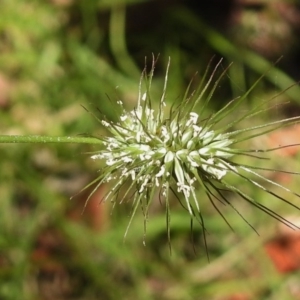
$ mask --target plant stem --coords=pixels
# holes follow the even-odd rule
[[[24,136],[14,135],[0,135],[0,143],[72,143],[97,144],[101,144],[101,140],[93,137],[89,137],[75,136],[76,137],[68,136],[48,136],[28,135]]]

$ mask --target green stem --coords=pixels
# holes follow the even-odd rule
[[[0,143],[73,143],[96,144],[100,144],[102,143],[100,139],[95,138],[91,137],[82,137],[78,136],[74,137],[70,136],[49,136],[27,135],[23,136],[13,135],[0,135]]]

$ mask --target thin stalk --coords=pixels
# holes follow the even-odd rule
[[[102,144],[101,140],[93,137],[73,136],[50,136],[28,135],[23,136],[15,135],[0,135],[0,143],[68,143],[89,144]]]

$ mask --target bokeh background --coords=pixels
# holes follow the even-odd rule
[[[214,0],[207,1],[183,0],[0,0],[0,134],[74,135],[81,134],[99,135],[104,133],[100,125],[82,106],[96,112],[98,107],[110,118],[116,118],[109,101],[122,100],[127,108],[133,108],[137,98],[140,73],[145,64],[145,56],[150,64],[153,55],[159,56],[153,88],[159,94],[162,88],[167,60],[171,58],[167,104],[179,101],[194,74],[203,72],[213,56],[215,62],[223,58],[220,73],[233,62],[212,100],[211,111],[216,110],[235,97],[244,93],[261,75],[265,74],[253,93],[247,98],[244,110],[279,93],[274,104],[290,101],[285,107],[280,106],[257,119],[258,124],[269,120],[299,115],[300,89],[295,86],[282,95],[280,92],[300,80],[300,3],[296,0]],[[125,242],[123,238],[130,214],[130,201],[114,208],[109,203],[98,205],[108,186],[102,186],[92,198],[83,214],[82,210],[89,191],[75,195],[97,175],[100,163],[91,160],[86,152],[98,150],[92,145],[49,145],[3,144],[0,148],[0,299],[48,300],[73,299],[140,299],[193,300],[300,299],[300,244],[299,233],[291,231],[237,199],[233,199],[245,217],[259,232],[259,236],[232,210],[224,208],[226,217],[236,232],[232,232],[199,191],[199,196],[207,228],[208,260],[201,230],[195,225],[192,235],[188,214],[174,202],[172,209],[172,252],[170,256],[167,238],[164,208],[158,203],[154,205],[149,221],[145,247],[142,212],[136,216]],[[275,147],[282,144],[300,143],[300,130],[297,125],[256,140],[256,147]],[[268,167],[300,171],[298,147],[282,149],[273,155]],[[299,210],[288,210],[282,203],[250,188],[249,193],[284,216],[290,216],[295,223],[299,222]],[[299,192],[299,177],[275,172],[265,175]],[[270,69],[268,68],[283,55],[281,60]]]

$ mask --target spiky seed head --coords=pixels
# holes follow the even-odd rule
[[[146,223],[149,207],[155,196],[155,191],[159,191],[166,204],[168,233],[170,238],[169,218],[170,218],[169,190],[176,194],[178,199],[184,198],[185,206],[192,219],[198,220],[204,231],[204,221],[200,208],[201,204],[196,195],[196,189],[202,189],[225,221],[230,226],[214,203],[214,199],[231,206],[235,209],[223,194],[224,190],[236,193],[243,199],[288,226],[293,226],[290,222],[257,202],[239,188],[228,183],[225,176],[230,173],[241,178],[246,182],[282,200],[282,198],[268,190],[254,179],[246,177],[244,173],[252,176],[293,193],[284,187],[264,177],[257,172],[259,168],[237,164],[232,159],[237,156],[246,155],[254,159],[261,159],[251,153],[256,152],[271,151],[276,149],[260,150],[242,150],[234,147],[237,143],[274,130],[279,127],[299,122],[299,117],[285,119],[241,130],[229,131],[237,124],[244,119],[263,111],[267,101],[248,112],[243,116],[220,128],[216,126],[240,105],[255,85],[241,97],[232,101],[224,108],[209,116],[205,115],[207,106],[222,75],[216,81],[212,89],[210,86],[220,61],[209,78],[205,77],[197,90],[191,92],[187,91],[182,102],[176,107],[172,106],[166,113],[166,99],[169,65],[168,63],[163,92],[157,109],[153,108],[157,102],[153,103],[151,95],[151,85],[154,69],[154,63],[149,74],[144,70],[141,77],[139,88],[139,95],[136,108],[129,112],[124,109],[122,101],[117,102],[121,112],[118,122],[107,120],[103,114],[100,121],[110,134],[102,139],[103,149],[90,156],[95,160],[101,159],[105,165],[97,179],[98,183],[97,188],[103,183],[112,181],[112,187],[103,200],[112,199],[119,196],[119,192],[126,182],[130,182],[127,190],[119,200],[123,201],[128,195],[130,191],[134,190],[133,211],[129,226],[139,205],[142,205]],[[260,132],[245,137],[245,133],[260,130]]]

